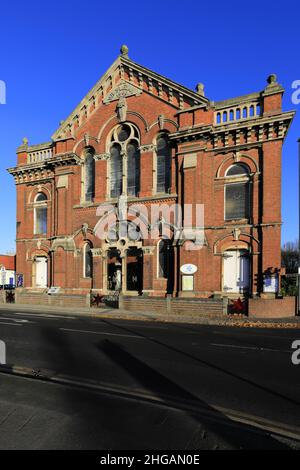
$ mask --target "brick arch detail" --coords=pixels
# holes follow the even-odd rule
[[[244,163],[249,169],[250,173],[255,173],[259,172],[259,169],[257,161],[251,156],[243,153],[244,154],[239,154],[238,158],[236,158],[235,154],[232,154],[226,158],[221,163],[218,167],[216,174],[216,178],[221,178],[225,177],[225,174],[229,167],[236,163]]]
[[[245,249],[249,250],[252,254],[253,252],[258,253],[260,246],[259,240],[249,234],[241,232],[239,236],[236,239],[232,233],[219,238],[214,242],[213,250],[215,255],[217,254],[221,254],[225,251],[231,248],[234,249]]]

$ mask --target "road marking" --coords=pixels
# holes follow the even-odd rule
[[[14,312],[14,315],[30,316],[34,316],[36,318],[52,318],[57,319],[61,318],[66,319],[76,319],[76,317],[72,316],[65,316],[57,314],[51,315],[52,314],[29,313],[18,312]]]
[[[0,325],[4,325],[17,326],[23,326],[23,324],[17,323],[0,322]]]
[[[59,330],[63,331],[72,332],[83,333],[101,335],[113,336],[124,337],[140,339],[148,339],[141,336],[139,336],[120,334],[112,333],[98,332],[87,330],[72,329],[64,328],[59,328]]]
[[[11,317],[0,317],[0,323],[1,321],[0,325],[2,322],[2,320],[8,320],[18,323],[33,323],[35,322],[25,319],[15,319]]]
[[[279,352],[292,354],[290,350],[286,350],[267,348],[262,347],[246,346],[236,345],[228,344],[214,343],[210,343],[211,346],[224,347],[234,348],[239,349],[246,349],[251,350],[260,351]]]

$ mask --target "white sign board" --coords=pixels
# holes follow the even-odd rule
[[[180,270],[182,274],[191,275],[197,272],[197,266],[193,264],[185,264],[180,267]]]
[[[278,275],[276,274],[272,274],[268,275],[265,275],[264,278],[264,289],[263,289],[265,293],[277,293],[278,291]]]
[[[59,292],[60,288],[61,287],[50,287],[48,290],[47,294],[57,294]]]

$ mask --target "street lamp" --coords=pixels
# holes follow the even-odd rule
[[[298,314],[300,317],[300,139],[298,139],[298,205],[299,203],[298,214]]]

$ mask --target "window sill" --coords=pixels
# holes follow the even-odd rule
[[[244,224],[248,224],[250,223],[250,219],[244,218],[240,218],[242,219],[235,219],[225,220],[224,223],[225,225],[229,225]]]

